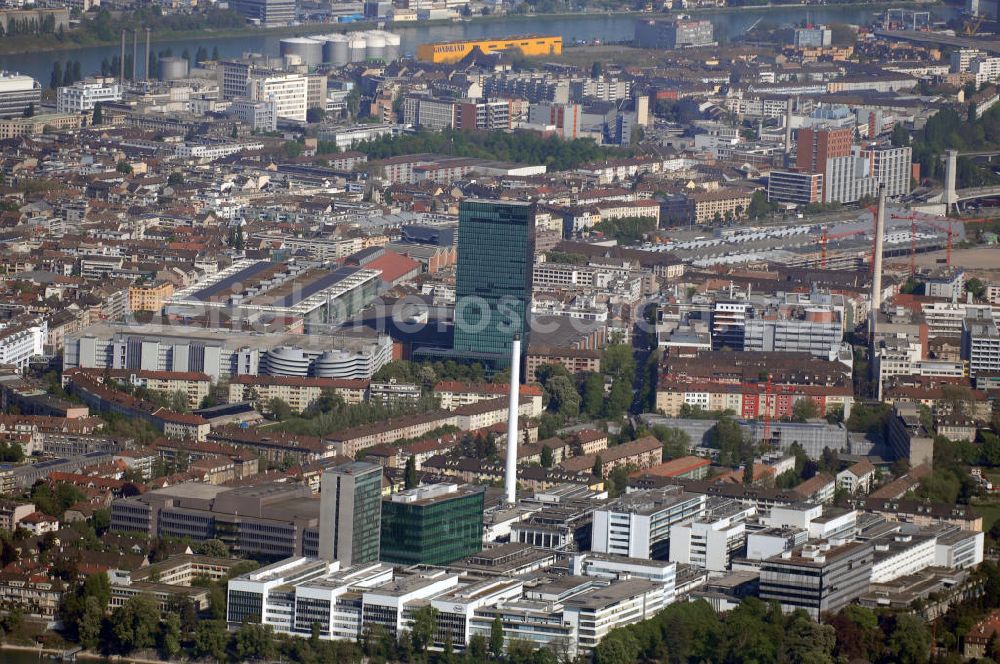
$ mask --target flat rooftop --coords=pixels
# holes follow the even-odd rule
[[[285,346],[291,346],[319,350],[343,349],[357,351],[368,349],[377,342],[377,336],[367,331],[346,333],[315,335],[243,331],[223,328],[209,328],[187,325],[169,325],[153,323],[137,324],[97,322],[70,336],[76,338],[94,337],[100,339],[111,339],[117,336],[126,337],[138,337],[148,341],[162,341],[175,343],[179,340],[229,348],[249,347],[264,350]]]

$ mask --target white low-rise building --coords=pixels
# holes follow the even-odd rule
[[[83,80],[68,86],[58,87],[56,98],[57,113],[76,113],[93,112],[97,103],[119,102],[122,98],[122,87],[112,79]]]

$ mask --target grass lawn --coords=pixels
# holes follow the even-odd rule
[[[994,523],[1000,520],[1000,500],[991,497],[988,501],[982,504],[975,504],[974,507],[983,517],[983,531],[988,532]]]

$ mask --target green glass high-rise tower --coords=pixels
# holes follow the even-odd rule
[[[494,200],[469,200],[461,202],[458,243],[458,261],[456,275],[456,301],[453,351],[456,356],[471,362],[479,362],[494,371],[509,367],[513,336],[518,333],[522,339],[522,349],[526,353],[532,289],[532,273],[534,257],[535,207],[532,203]]]

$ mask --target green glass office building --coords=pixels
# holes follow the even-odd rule
[[[403,565],[422,564],[443,565],[480,552],[482,548],[484,498],[485,488],[471,485],[435,484],[397,493],[382,502],[380,559],[385,562]]]
[[[456,357],[471,362],[480,362],[490,370],[501,370],[509,367],[512,341],[515,334],[521,334],[523,353],[527,348],[534,254],[535,209],[532,203],[491,200],[469,200],[461,202],[458,243],[458,261],[456,275],[456,301],[453,352]]]

